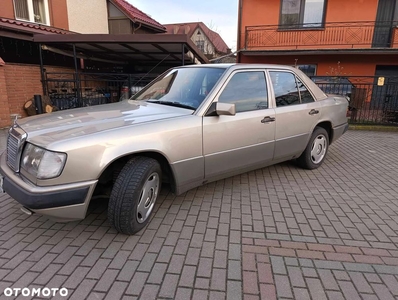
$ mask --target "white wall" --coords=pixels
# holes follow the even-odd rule
[[[67,0],[68,19],[69,25],[69,30],[74,31],[80,33],[105,34],[109,34],[108,23],[107,0]]]

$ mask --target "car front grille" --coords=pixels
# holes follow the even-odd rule
[[[10,134],[8,135],[7,146],[7,162],[10,168],[14,170],[15,172],[18,168],[18,163],[17,159],[18,147],[19,142],[18,139]]]
[[[21,128],[14,125],[10,130],[8,135],[7,142],[7,155],[6,157],[8,166],[15,172],[19,172],[19,168],[22,151],[22,148],[27,136],[26,134]]]

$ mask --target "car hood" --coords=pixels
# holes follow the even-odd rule
[[[18,121],[18,125],[28,134],[28,140],[40,146],[45,146],[52,142],[77,137],[131,125],[183,116],[193,114],[192,110],[140,101],[128,100],[117,103],[93,106],[50,113],[26,118]]]

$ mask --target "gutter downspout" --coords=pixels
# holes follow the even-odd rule
[[[186,65],[185,64],[185,44],[182,44],[182,66]]]
[[[76,89],[77,97],[80,104],[81,102],[81,91],[80,80],[78,70],[77,59],[76,46],[74,42],[73,45],[73,55],[74,59],[75,75],[75,79]]]
[[[42,45],[43,44],[39,43],[39,50],[40,66],[41,82],[42,84],[43,96],[47,96],[47,81],[45,79],[44,67],[43,58]]]
[[[243,0],[239,0],[238,15],[238,30],[237,43],[237,47],[236,49],[242,49],[240,48],[241,42],[241,32],[242,16],[243,4]],[[241,55],[240,50],[239,50],[237,54],[237,63],[240,63],[241,61]]]

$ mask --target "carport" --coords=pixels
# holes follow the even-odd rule
[[[32,40],[40,45],[40,67],[43,86],[43,94],[49,96],[59,109],[65,109],[118,101],[121,98],[127,98],[140,89],[156,76],[169,68],[182,65],[209,63],[208,59],[200,51],[187,35],[147,34],[122,34],[118,35],[102,34],[79,34],[49,35],[35,34]],[[73,58],[74,64],[69,73],[48,73],[44,67],[47,53],[56,53]],[[91,69],[87,71],[87,64]]]

